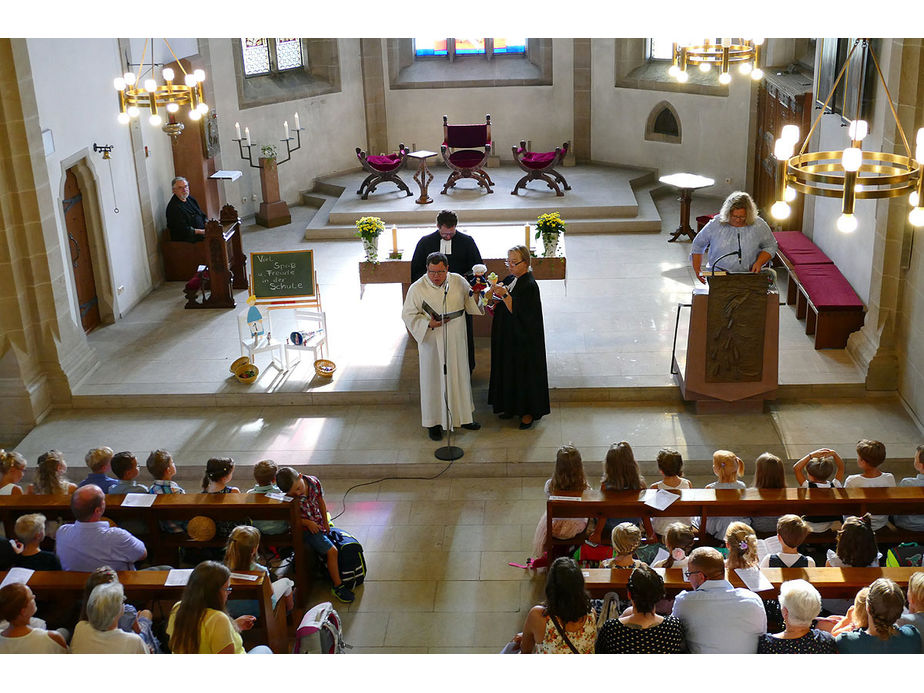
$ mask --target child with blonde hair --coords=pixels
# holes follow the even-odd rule
[[[759,561],[757,551],[757,538],[752,527],[742,521],[734,521],[728,527],[725,534],[725,545],[728,552],[726,560],[726,571],[729,575],[738,569],[758,568]]]
[[[868,627],[868,614],[866,606],[866,601],[869,591],[869,587],[865,587],[859,591],[855,597],[854,603],[849,608],[846,615],[840,617],[831,630],[831,635],[835,637],[841,633],[860,629],[864,629]]]
[[[668,557],[653,564],[652,568],[671,568],[684,569],[688,567],[689,556],[695,545],[695,534],[691,526],[680,522],[675,522],[668,527],[665,537],[665,544],[669,553]]]
[[[706,489],[725,489],[744,490],[747,486],[739,479],[744,476],[745,469],[743,461],[732,452],[727,450],[716,450],[713,455],[713,470],[718,480],[706,485]],[[733,522],[747,523],[750,519],[746,517],[706,517],[706,531],[720,541],[724,541],[726,531]]]
[[[924,444],[917,446],[913,462],[913,466],[917,474],[913,477],[907,477],[902,479],[899,484],[900,487],[919,487],[924,486]],[[893,517],[893,521],[896,526],[902,529],[920,532],[924,532],[924,515],[918,514],[916,515],[897,515]]]
[[[692,483],[682,476],[683,472],[683,460],[681,455],[678,451],[668,448],[662,448],[658,453],[656,460],[659,471],[662,475],[662,479],[651,484],[651,489],[665,489],[671,491],[676,491],[692,488]],[[652,516],[651,521],[654,532],[660,537],[664,537],[670,526],[675,523],[692,524],[692,518],[686,517]]]
[[[624,522],[619,524],[612,530],[611,539],[613,550],[613,558],[601,561],[601,567],[605,567],[621,569],[632,569],[642,563],[633,556],[640,544],[642,535],[638,526],[630,522]]]
[[[252,526],[237,526],[231,532],[228,539],[224,560],[225,565],[232,571],[264,571],[266,580],[270,578],[269,570],[257,560],[261,536],[260,530]],[[293,587],[295,583],[287,577],[272,582],[272,606],[274,610],[279,599],[284,600],[287,613],[294,607]],[[259,616],[259,605],[256,600],[229,600],[227,604],[228,612],[234,618],[247,614]]]
[[[62,453],[56,450],[49,450],[38,457],[34,481],[27,489],[27,494],[42,495],[70,495],[78,487],[64,476],[67,470],[67,465]]]
[[[23,489],[18,485],[24,475],[27,464],[26,459],[19,453],[15,451],[8,451],[0,449],[0,496],[10,495],[11,496],[23,495]]]
[[[546,497],[560,493],[581,493],[589,487],[586,481],[581,455],[575,446],[569,443],[558,449],[552,478],[546,481],[544,491]],[[549,558],[545,553],[545,547],[547,535],[547,515],[544,511],[535,530],[533,543],[534,553],[539,558],[527,560],[527,565],[536,568],[542,568],[548,566]],[[575,537],[586,530],[588,518],[552,518],[552,536],[558,539],[567,539]]]
[[[917,571],[909,578],[907,592],[907,600],[908,606],[896,623],[898,627],[909,625],[915,626],[922,635],[922,640],[924,640],[924,571]],[[922,653],[924,653],[924,642],[922,642]]]
[[[78,487],[93,484],[101,488],[104,494],[109,493],[109,489],[113,486],[119,483],[119,480],[108,475],[111,470],[111,463],[114,453],[113,449],[107,446],[103,446],[98,448],[94,448],[88,451],[85,457],[85,462],[91,471],[85,479],[78,484]]]

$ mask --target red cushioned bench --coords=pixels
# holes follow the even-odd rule
[[[795,266],[796,280],[799,286],[796,308],[797,318],[806,320],[805,334],[815,336],[814,345],[816,349],[827,348],[845,348],[850,333],[861,328],[864,321],[864,305],[848,282],[834,264],[816,264]]]
[[[833,264],[829,257],[800,231],[782,231],[773,233],[778,244],[777,259],[787,268],[788,278],[786,301],[789,306],[796,303],[798,292],[794,275],[794,268],[799,265],[826,264]]]

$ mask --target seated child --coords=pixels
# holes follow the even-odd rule
[[[924,571],[917,571],[909,578],[907,592],[907,598],[908,606],[896,623],[897,628],[906,625],[911,625],[915,626],[924,639]],[[922,652],[924,652],[924,644],[922,644]]]
[[[601,561],[601,568],[633,569],[643,563],[634,557],[634,553],[641,543],[642,533],[638,526],[630,522],[619,523],[611,532],[611,542],[613,549],[613,558]]]
[[[736,489],[743,490],[747,487],[740,479],[744,474],[744,462],[732,452],[725,450],[717,450],[713,455],[713,471],[719,480],[706,485],[706,489]],[[725,541],[725,532],[732,523],[737,521],[747,523],[750,519],[746,517],[706,517],[706,531],[720,541]]]
[[[601,490],[606,491],[639,490],[647,487],[641,474],[630,444],[624,440],[610,445],[603,461],[603,473],[601,479]],[[608,517],[598,522],[588,541],[594,543],[606,542],[611,536],[613,528],[618,524],[625,521],[641,524],[643,519],[637,518],[622,518]]]
[[[786,488],[786,482],[783,464],[780,458],[769,452],[764,452],[755,459],[755,472],[752,487],[758,489],[781,489]],[[779,517],[769,516],[757,516],[751,518],[750,524],[756,533],[765,535],[775,532]]]
[[[860,629],[866,629],[868,626],[868,614],[866,606],[866,601],[869,591],[869,587],[865,587],[858,592],[853,603],[847,611],[847,614],[839,618],[834,624],[831,630],[832,636],[836,636],[843,632],[848,632]],[[828,617],[833,619],[838,617]]]
[[[89,450],[85,457],[85,461],[91,472],[85,479],[78,484],[78,488],[90,484],[94,484],[102,489],[104,493],[109,493],[109,489],[114,485],[118,483],[118,479],[109,476],[111,461],[114,454],[112,448],[106,446]]]
[[[248,490],[247,493],[282,493],[275,483],[275,479],[277,471],[277,465],[273,460],[267,459],[259,462],[254,466],[253,473],[257,485]],[[254,520],[253,525],[263,534],[271,535],[288,533],[289,529],[289,523],[283,520]]]
[[[0,449],[0,491],[0,496],[10,495],[14,496],[23,494],[23,490],[18,484],[22,480],[27,465],[26,460],[21,454],[15,451],[7,451]]]
[[[822,448],[809,453],[796,462],[793,468],[796,479],[801,488],[841,488],[844,477],[844,463],[841,457],[833,450],[826,448]],[[805,520],[811,533],[819,533],[831,530],[837,530],[841,523],[841,516],[806,516]]]
[[[67,465],[62,453],[56,450],[50,450],[38,456],[34,482],[27,489],[27,494],[44,495],[69,495],[73,493],[77,485],[69,481],[65,476]],[[48,536],[54,536],[50,532]]]
[[[668,558],[658,561],[651,566],[655,568],[669,568],[686,569],[689,561],[689,555],[693,550],[695,542],[695,535],[691,527],[681,522],[675,522],[668,527],[665,537],[665,544],[669,552]]]
[[[668,448],[661,448],[656,458],[658,469],[662,476],[661,480],[652,483],[651,489],[679,490],[692,488],[692,484],[689,480],[682,477],[683,471],[683,460],[681,454],[675,450]],[[676,523],[692,525],[691,517],[674,517],[652,516],[651,520],[654,531],[659,537],[664,537],[670,526]]]
[[[844,484],[844,488],[857,487],[894,487],[896,483],[893,474],[886,472],[881,472],[878,468],[885,461],[886,453],[884,444],[878,441],[863,439],[857,443],[856,451],[857,455],[857,465],[862,473],[848,476]],[[888,524],[888,515],[872,515],[872,531],[877,531]]]
[[[924,445],[919,445],[916,450],[913,464],[917,474],[916,476],[903,478],[899,484],[902,487],[919,486],[924,486]],[[913,531],[924,532],[924,515],[895,515],[893,519],[894,524],[900,528]]]
[[[146,461],[146,467],[154,480],[149,489],[149,493],[156,494],[185,494],[185,490],[172,480],[177,470],[171,454],[166,449],[156,449],[150,453]],[[172,520],[166,520],[159,523],[161,530],[171,533],[186,533],[186,523]]]
[[[223,563],[233,572],[242,571],[263,571],[266,575],[266,580],[270,578],[269,570],[257,561],[261,535],[259,530],[252,526],[236,526],[229,536]],[[283,599],[287,614],[294,606],[293,588],[294,583],[291,579],[283,577],[271,583],[272,591],[271,603],[274,611],[279,600]],[[259,604],[257,600],[241,599],[227,601],[227,610],[233,619],[246,614],[259,616]]]
[[[805,540],[810,532],[807,522],[797,515],[790,514],[780,517],[777,523],[777,537],[782,547],[780,552],[764,556],[759,567],[784,568],[797,568],[816,567],[814,559],[799,553],[798,548]]]
[[[737,569],[758,568],[757,549],[757,538],[753,529],[746,522],[736,521],[730,524],[726,530],[725,537],[725,545],[727,550],[726,567],[727,574],[731,574]]]
[[[15,534],[23,546],[22,551],[14,559],[14,566],[40,571],[53,570],[61,570],[61,564],[56,553],[49,551],[41,550],[40,546],[45,536],[45,529],[46,517],[39,513],[30,513],[19,517],[15,524]]]
[[[862,517],[850,516],[845,519],[837,535],[836,549],[827,551],[826,567],[879,567],[879,554],[872,526],[871,514],[867,513]]]
[[[544,491],[546,497],[564,492],[569,493],[581,493],[589,487],[586,480],[581,453],[570,443],[562,446],[557,450],[553,476],[545,482]],[[556,556],[545,556],[545,547],[547,536],[547,514],[543,511],[534,533],[533,548],[535,559],[528,559],[526,564],[534,568],[545,568]],[[552,518],[552,532],[555,539],[567,539],[576,537],[586,530],[589,518]]]
[[[329,537],[330,529],[327,510],[320,481],[316,477],[300,474],[292,467],[284,467],[277,472],[276,483],[283,492],[297,499],[300,509],[303,527],[307,530],[303,534],[304,542],[318,554],[326,559],[327,568],[333,585],[332,592],[337,599],[345,603],[351,603],[355,598],[352,590],[342,583],[339,570],[338,551]]]
[[[111,487],[108,493],[113,494],[144,493],[148,493],[148,488],[136,481],[139,474],[138,462],[135,456],[129,451],[122,451],[113,455],[111,462],[111,468],[113,473],[119,481]]]

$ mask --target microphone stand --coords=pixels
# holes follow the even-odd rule
[[[447,427],[447,445],[439,448],[434,453],[436,458],[445,461],[451,461],[461,458],[465,452],[459,447],[452,445],[452,415],[449,404],[448,373],[448,337],[447,320],[442,322],[444,352],[443,359],[444,399]],[[446,318],[449,286],[451,274],[447,272],[444,282],[444,292],[441,313],[441,317]]]

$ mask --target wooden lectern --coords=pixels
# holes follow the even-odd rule
[[[207,267],[187,283],[184,289],[187,302],[184,308],[188,309],[211,308],[234,308],[236,305],[233,294],[234,289],[249,289],[246,268],[246,257],[242,250],[240,234],[241,221],[235,208],[229,204],[222,208],[219,220],[209,219],[205,226],[205,239],[202,243],[205,249]]]
[[[697,413],[712,413],[762,411],[764,399],[774,399],[778,384],[779,297],[767,273],[754,274],[729,274],[708,276],[709,293],[695,293],[692,300],[685,366],[682,373],[674,356],[672,370],[678,378],[684,400],[695,402]]]

